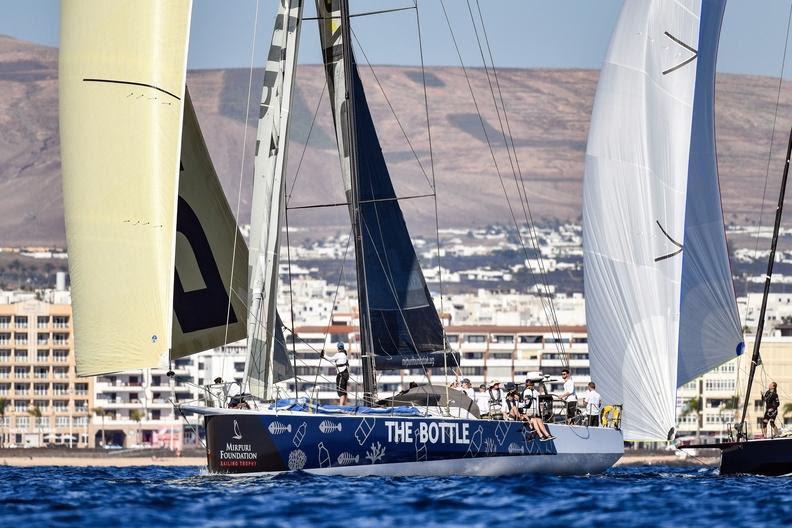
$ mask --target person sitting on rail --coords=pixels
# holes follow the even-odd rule
[[[342,406],[346,405],[348,400],[348,393],[347,388],[349,377],[349,362],[344,343],[339,341],[337,344],[337,353],[332,356],[326,356],[324,350],[321,350],[320,357],[334,363],[337,369],[336,384],[336,390],[339,397],[339,404]]]
[[[505,399],[505,403],[503,407],[504,419],[518,421],[522,421],[522,415],[520,411],[520,396],[516,386],[513,382],[507,382],[505,385],[506,394]]]
[[[537,433],[542,440],[549,440],[555,438],[548,430],[541,416],[539,408],[539,393],[536,389],[533,381],[527,378],[526,383],[526,387],[523,393],[522,399],[523,405],[523,413],[526,420]]]
[[[584,414],[588,417],[585,423],[589,426],[596,427],[600,426],[600,418],[601,396],[596,390],[596,385],[593,381],[588,384],[588,389],[583,397],[584,409]]]

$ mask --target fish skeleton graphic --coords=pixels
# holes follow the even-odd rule
[[[284,424],[278,421],[274,421],[270,423],[268,428],[269,432],[274,435],[278,435],[287,432],[292,433],[292,428],[291,424]]]
[[[353,455],[347,452],[343,452],[338,456],[337,460],[339,465],[349,465],[353,463],[358,464],[360,455]]]
[[[330,420],[325,420],[320,423],[319,428],[322,433],[326,434],[337,431],[340,432],[342,429],[342,423],[336,423]]]

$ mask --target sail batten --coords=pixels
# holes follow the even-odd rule
[[[625,405],[623,424],[626,440],[666,440],[676,424],[676,387],[693,376],[733,357],[742,339],[728,260],[718,186],[714,136],[714,75],[719,30],[725,2],[718,0],[696,0],[685,6],[669,0],[627,1],[624,5],[600,75],[587,148],[584,184],[584,277],[591,374],[606,401]]]
[[[154,0],[107,2],[99,0],[63,1],[62,5],[59,77],[60,130],[65,214],[75,327],[75,344],[78,375],[91,375],[159,365],[171,346],[171,335],[179,163],[191,1],[178,0],[164,4]]]

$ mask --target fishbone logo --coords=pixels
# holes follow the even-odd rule
[[[236,440],[241,440],[242,436],[240,430],[239,425],[236,419],[235,419],[233,423],[234,435],[232,438]]]

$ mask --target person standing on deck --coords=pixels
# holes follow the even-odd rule
[[[570,424],[575,416],[577,409],[577,396],[575,391],[574,382],[570,374],[569,369],[565,368],[560,372],[564,381],[563,388],[564,392],[559,397],[566,402],[567,410],[567,423]]]
[[[767,427],[769,422],[771,429],[771,438],[778,436],[778,429],[775,422],[780,404],[777,391],[777,382],[771,382],[768,389],[762,396],[765,406],[765,412],[762,421],[762,428],[763,436],[767,439]]]
[[[476,394],[469,379],[466,378],[462,380],[462,386],[460,390],[466,394],[470,399],[475,401],[476,397]]]
[[[349,364],[344,342],[338,342],[337,347],[337,353],[332,356],[325,356],[324,350],[321,351],[320,357],[334,363],[337,369],[336,384],[336,390],[339,397],[339,404],[343,406],[347,404],[348,398],[348,393],[347,388],[349,377]]]
[[[596,386],[594,382],[590,382],[588,385],[588,389],[584,395],[583,398],[585,406],[585,413],[587,417],[587,426],[598,427],[600,423],[599,418],[601,403],[601,396],[596,390]]]
[[[475,398],[476,403],[479,408],[481,416],[489,416],[490,410],[489,404],[490,400],[490,397],[485,384],[481,384]]]

